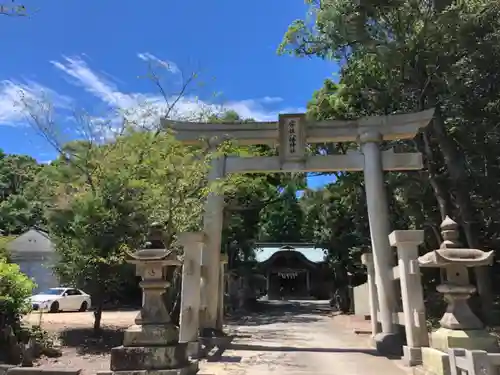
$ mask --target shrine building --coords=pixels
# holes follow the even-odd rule
[[[289,244],[285,246],[273,244],[261,243],[256,250],[256,259],[258,263],[258,270],[266,279],[266,292],[268,300],[285,299],[329,299],[331,290],[333,289],[333,275],[325,259],[325,251],[308,244]]]

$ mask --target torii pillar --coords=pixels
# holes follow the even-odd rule
[[[389,240],[390,224],[387,195],[384,184],[384,171],[382,155],[379,145],[383,138],[379,132],[371,131],[359,134],[359,140],[364,158],[364,164],[363,168],[372,250],[375,273],[375,281],[380,311],[379,317],[383,332],[375,334],[374,340],[380,353],[398,354],[402,344],[394,323],[394,317],[396,305],[396,289],[392,279],[393,255]]]
[[[221,250],[223,223],[224,196],[215,192],[210,192],[205,203],[205,207],[203,221],[204,233],[206,233],[206,239],[205,248],[202,254],[202,272],[201,295],[200,324],[200,332],[201,336],[206,337],[214,336],[215,331],[220,331],[218,324],[218,307],[220,283],[220,272]],[[217,157],[211,160],[211,167],[208,176],[208,182],[211,184],[225,177],[225,157]]]

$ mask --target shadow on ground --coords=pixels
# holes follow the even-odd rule
[[[246,344],[230,344],[227,348],[233,350],[248,351],[271,352],[304,352],[327,353],[356,353],[365,354],[378,357],[387,357],[380,354],[374,349],[362,348],[325,348],[303,347],[277,346],[254,345]],[[388,358],[391,359],[401,359],[400,355]]]
[[[202,356],[206,358],[207,362],[232,363],[237,363],[241,362],[242,358],[241,356],[232,356],[224,355],[225,351],[230,347],[235,337],[236,336],[227,336],[211,342],[206,345],[202,345]]]
[[[207,362],[211,362],[234,363],[241,362],[242,358],[241,356],[231,355],[223,355],[227,350],[238,351],[274,352],[280,352],[284,353],[288,352],[317,353],[356,353],[379,357],[385,357],[389,359],[400,359],[400,356],[383,356],[374,349],[368,348],[327,348],[305,347],[279,346],[272,346],[249,344],[233,343],[233,337],[224,345],[209,347],[205,355]]]
[[[251,311],[234,314],[227,319],[227,324],[232,324],[246,326],[256,326],[273,324],[278,323],[305,323],[318,321],[321,316],[333,314],[331,308],[326,304],[321,304],[317,302],[313,302],[277,301],[257,301]]]
[[[107,327],[101,330],[100,335],[94,335],[94,332],[92,328],[72,328],[64,330],[60,332],[60,339],[63,346],[76,348],[77,354],[99,354],[110,353],[111,348],[122,345],[123,339],[123,335],[124,329],[120,328],[115,328]]]

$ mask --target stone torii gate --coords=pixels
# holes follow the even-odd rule
[[[350,121],[327,120],[323,121],[308,121],[304,114],[281,114],[278,122],[231,123],[203,123],[179,122],[162,119],[162,125],[173,130],[178,140],[188,144],[197,144],[207,139],[214,151],[220,143],[228,139],[242,145],[267,144],[273,146],[279,144],[279,156],[261,157],[245,157],[227,156],[212,159],[208,180],[215,181],[230,173],[287,172],[363,171],[364,175],[370,231],[382,332],[374,338],[380,352],[391,353],[394,347],[400,345],[393,318],[396,306],[395,289],[391,280],[392,254],[388,236],[390,234],[388,204],[384,186],[384,171],[419,170],[423,168],[421,153],[395,153],[393,149],[381,152],[379,145],[381,141],[411,139],[422,128],[427,126],[433,117],[434,109],[420,112],[385,116],[372,116]],[[211,192],[205,204],[204,233],[208,236],[202,253],[203,279],[201,294],[200,323],[201,332],[205,329],[222,329],[222,320],[218,315],[222,309],[218,308],[220,290],[220,256],[224,200],[223,196]],[[361,151],[350,152],[345,155],[327,155],[307,156],[307,144],[327,142],[358,142]]]

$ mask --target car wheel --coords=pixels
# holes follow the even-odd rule
[[[79,309],[79,312],[84,312],[86,311],[88,307],[88,304],[85,300],[81,305]]]
[[[49,310],[50,313],[57,313],[59,310],[59,303],[56,301],[52,303]]]

